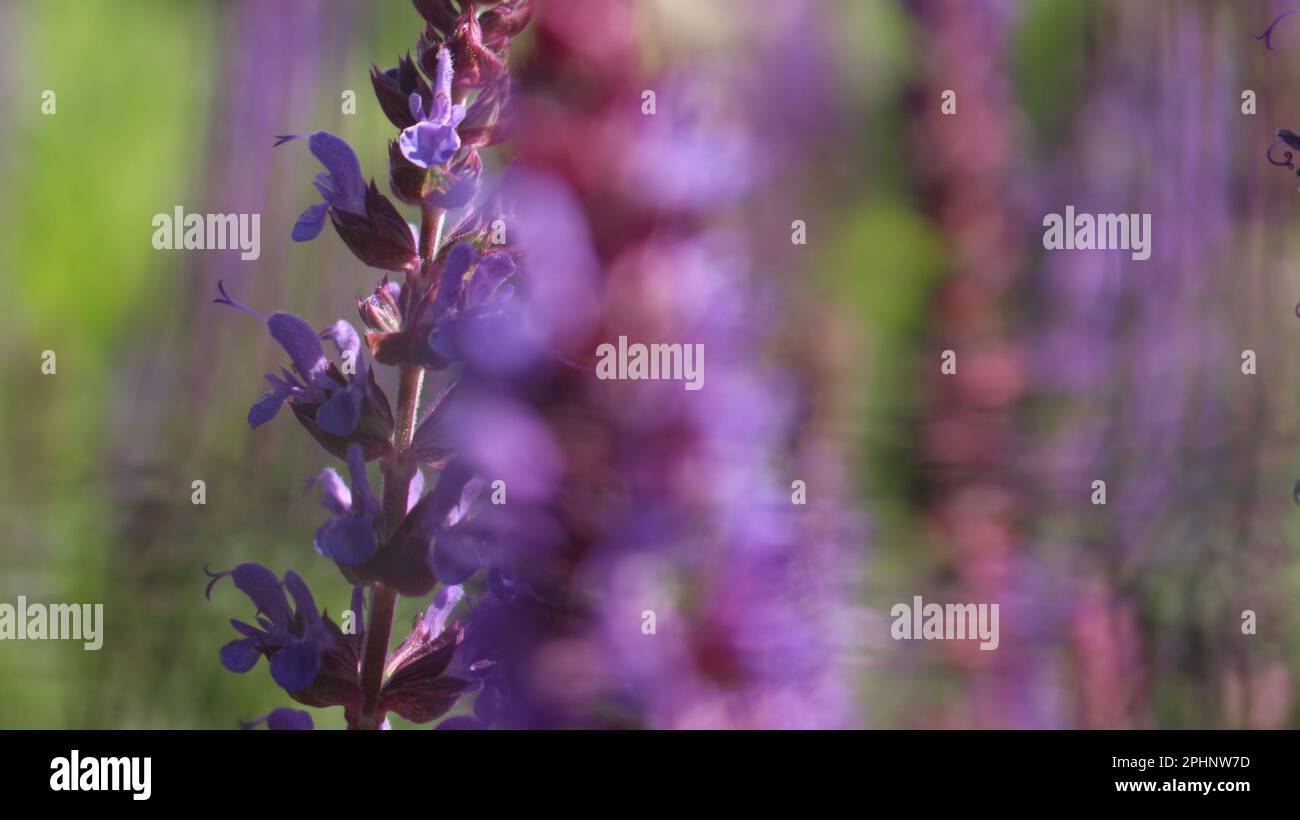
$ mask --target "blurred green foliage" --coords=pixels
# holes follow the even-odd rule
[[[217,649],[234,635],[227,618],[250,619],[247,600],[224,581],[205,604],[203,566],[222,570],[249,559],[303,574],[322,606],[335,613],[348,602],[348,587],[329,563],[314,557],[309,539],[322,518],[315,498],[300,492],[303,479],[330,463],[287,417],[250,434],[243,417],[278,358],[268,341],[243,316],[205,314],[211,294],[189,255],[154,252],[150,245],[152,214],[203,198],[220,169],[213,157],[240,124],[225,122],[220,99],[236,73],[228,61],[237,13],[258,3],[88,0],[14,0],[0,7],[0,84],[7,117],[0,127],[0,285],[6,295],[0,352],[0,599],[105,603],[104,650],[90,654],[73,642],[0,642],[0,727],[105,727],[224,728],[289,702],[261,667],[246,676],[227,673],[217,661]],[[915,424],[928,401],[917,364],[927,356],[934,288],[951,272],[951,250],[915,193],[908,93],[926,49],[902,1],[825,2],[828,36],[844,81],[843,111],[858,142],[817,167],[829,237],[815,247],[815,286],[841,325],[852,329],[849,381],[860,390],[847,460],[856,467],[857,499],[873,520],[866,601],[879,610],[931,570],[936,546],[918,521],[914,498],[919,469]],[[381,186],[390,128],[370,93],[369,64],[388,65],[412,47],[420,26],[407,0],[363,4],[331,1],[321,5],[321,49],[312,70],[293,80],[292,97],[304,103],[276,123],[303,132],[325,127],[348,139]],[[277,151],[262,224],[263,259],[244,283],[256,296],[322,323],[337,317],[367,282],[328,242],[290,246],[288,227],[314,196],[308,183],[317,166],[304,150]],[[1067,136],[1085,82],[1099,4],[1082,0],[1034,0],[1023,5],[1008,56],[1031,147],[1052,146]],[[1232,607],[1232,580],[1193,570],[1145,578],[1137,595],[1144,624],[1184,624],[1189,635],[1214,634],[1203,613]],[[874,725],[906,725],[914,702],[933,702],[961,684],[951,676],[898,679],[883,665],[863,674],[868,716]],[[1162,725],[1208,725],[1196,670],[1177,669],[1154,685],[1154,718]],[[1267,535],[1291,551],[1278,588],[1300,588],[1300,523],[1289,520]],[[1289,660],[1300,657],[1300,608],[1277,613]],[[358,117],[339,115],[339,84],[357,93]],[[41,352],[57,352],[58,377],[40,374]],[[194,478],[207,481],[207,505],[189,503]],[[40,114],[42,90],[57,91],[57,115]],[[315,713],[318,726],[342,726],[338,709]],[[1224,535],[1191,532],[1186,542],[1199,548]],[[398,623],[414,617],[420,602],[403,600]],[[272,133],[251,135],[271,152]]]

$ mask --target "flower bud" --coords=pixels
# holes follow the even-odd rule
[[[386,366],[417,366],[432,370],[440,370],[445,368],[448,362],[432,350],[427,343],[427,334],[413,329],[391,332],[369,332],[365,334],[365,341],[374,360]]]
[[[471,149],[467,152],[463,152],[452,164],[449,170],[445,172],[438,168],[429,169],[434,172],[432,189],[426,198],[427,202],[435,206],[450,210],[461,208],[468,204],[477,194],[482,170],[482,163],[477,151]]]
[[[418,266],[418,255],[415,240],[410,227],[392,203],[380,193],[372,180],[366,192],[365,200],[366,214],[360,215],[331,208],[330,216],[339,235],[358,259],[368,266],[402,273]]]
[[[409,100],[411,94],[418,92],[426,108],[432,103],[433,95],[431,88],[421,75],[409,54],[399,59],[398,67],[382,71],[376,66],[372,66],[371,71],[372,84],[381,107],[387,117],[397,128],[402,129],[412,126],[416,121],[411,112]]]
[[[508,41],[525,27],[532,17],[534,10],[534,0],[506,0],[483,14],[479,19],[482,30],[482,40],[484,45],[494,50],[499,51],[508,45]]]
[[[429,36],[430,32],[426,31],[419,44],[420,63],[428,77],[437,77],[437,58],[440,47],[444,46],[450,49],[455,72],[452,91],[453,100],[462,102],[471,90],[482,88],[493,82],[507,71],[503,61],[482,43],[482,30],[471,4],[457,20],[453,32],[443,40]]]
[[[397,300],[401,285],[389,281],[386,276],[377,287],[371,296],[357,300],[358,311],[362,321],[368,329],[385,333],[399,331],[401,324],[401,313]]]
[[[413,4],[416,10],[427,23],[440,35],[444,36],[449,33],[455,25],[459,12],[449,0],[413,0]]]
[[[423,168],[408,160],[402,153],[398,142],[394,140],[389,142],[390,170],[390,186],[395,196],[407,204],[420,205],[435,188],[435,173],[439,170],[435,167]]]
[[[482,90],[469,106],[465,117],[458,129],[463,147],[480,148],[503,142],[513,130],[513,122],[506,107],[509,98],[510,84],[510,77],[507,72]]]

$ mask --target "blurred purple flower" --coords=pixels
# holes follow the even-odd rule
[[[509,326],[516,317],[507,305],[514,291],[511,281],[518,271],[511,255],[502,251],[481,256],[469,243],[461,242],[452,248],[447,258],[436,294],[422,323],[432,326],[428,333],[428,342],[434,353],[448,361],[461,361],[491,343],[494,335],[499,343],[502,334],[511,332]]]

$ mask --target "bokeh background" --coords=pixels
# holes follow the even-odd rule
[[[813,704],[774,696],[761,708],[731,711],[708,641],[694,647],[699,684],[645,710],[641,725],[845,725],[875,727],[1298,727],[1294,678],[1300,671],[1300,511],[1292,501],[1300,417],[1296,257],[1300,181],[1264,160],[1274,127],[1300,127],[1300,17],[1281,23],[1271,53],[1255,38],[1286,5],[1272,2],[919,1],[587,0],[546,5],[511,55],[525,105],[515,152],[566,176],[586,208],[608,313],[644,328],[655,294],[634,284],[670,278],[686,307],[724,327],[710,351],[734,343],[765,374],[717,409],[722,428],[751,406],[780,407],[783,424],[740,423],[724,448],[683,455],[684,470],[655,472],[665,497],[685,492],[738,447],[778,448],[777,496],[793,477],[807,480],[819,526],[798,525],[786,572],[834,579],[834,612],[758,602],[759,629],[819,648]],[[244,415],[280,354],[251,321],[210,304],[219,279],[251,304],[294,311],[323,327],[373,283],[332,234],[302,246],[287,240],[316,170],[306,152],[271,148],[275,135],[327,129],[346,138],[381,185],[390,130],[369,88],[369,64],[388,67],[413,46],[421,25],[409,2],[2,0],[0,13],[0,233],[0,599],[104,603],[104,649],[85,653],[76,642],[0,642],[0,727],[228,727],[285,702],[265,672],[233,675],[216,658],[247,603],[232,593],[204,601],[204,570],[251,560],[303,573],[322,604],[342,609],[349,589],[309,545],[323,514],[302,483],[331,461],[285,419],[250,433]],[[717,282],[724,256],[675,246],[616,264],[615,249],[635,230],[607,200],[633,185],[727,236],[726,266],[743,256],[744,277]],[[1001,647],[890,641],[888,608],[919,593],[929,601],[1001,603]],[[1153,256],[1137,264],[1124,253],[1042,252],[1041,218],[1070,204],[1083,211],[1152,213]],[[262,256],[153,250],[151,218],[179,204],[188,212],[260,212]],[[640,87],[656,89],[667,126],[602,127],[603,109],[636,112]],[[627,154],[668,170],[614,183],[602,174]],[[728,308],[742,292],[754,320],[731,336]],[[579,656],[592,667],[628,662],[613,651]],[[958,374],[940,375],[941,351],[957,352]],[[789,244],[794,219],[806,221],[807,245]],[[1094,479],[1107,481],[1107,505],[1090,504]],[[940,95],[956,91],[957,115],[940,115]],[[1241,634],[1244,609],[1258,613],[1258,634]],[[57,375],[41,374],[42,351],[57,352]],[[206,481],[207,504],[190,504],[193,480]],[[1244,349],[1256,351],[1257,374],[1241,373]],[[56,114],[41,114],[43,90],[56,92]],[[1255,91],[1258,113],[1242,114],[1243,90]],[[344,91],[356,92],[357,114],[341,113]],[[421,603],[404,600],[400,625]]]

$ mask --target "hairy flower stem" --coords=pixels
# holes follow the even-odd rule
[[[420,246],[422,267],[426,268],[436,256],[441,240],[441,235],[445,221],[446,209],[424,207],[422,211],[420,234]]]
[[[385,533],[390,537],[397,528],[407,511],[408,492],[414,469],[406,462],[405,455],[410,446],[417,418],[424,373],[423,368],[416,366],[401,367],[397,400],[394,445],[396,453],[391,466],[384,474],[383,509]],[[382,583],[375,583],[372,589],[370,609],[360,673],[363,702],[360,713],[350,728],[363,729],[377,729],[384,720],[378,709],[398,593]],[[420,246],[423,274],[436,256],[446,213],[445,209],[425,208],[422,214],[420,234]]]
[[[363,694],[362,708],[356,720],[348,728],[359,729],[377,729],[383,720],[378,708],[389,639],[394,616],[397,592],[377,582],[372,589],[369,621],[365,634],[365,644],[361,670],[361,682]]]

